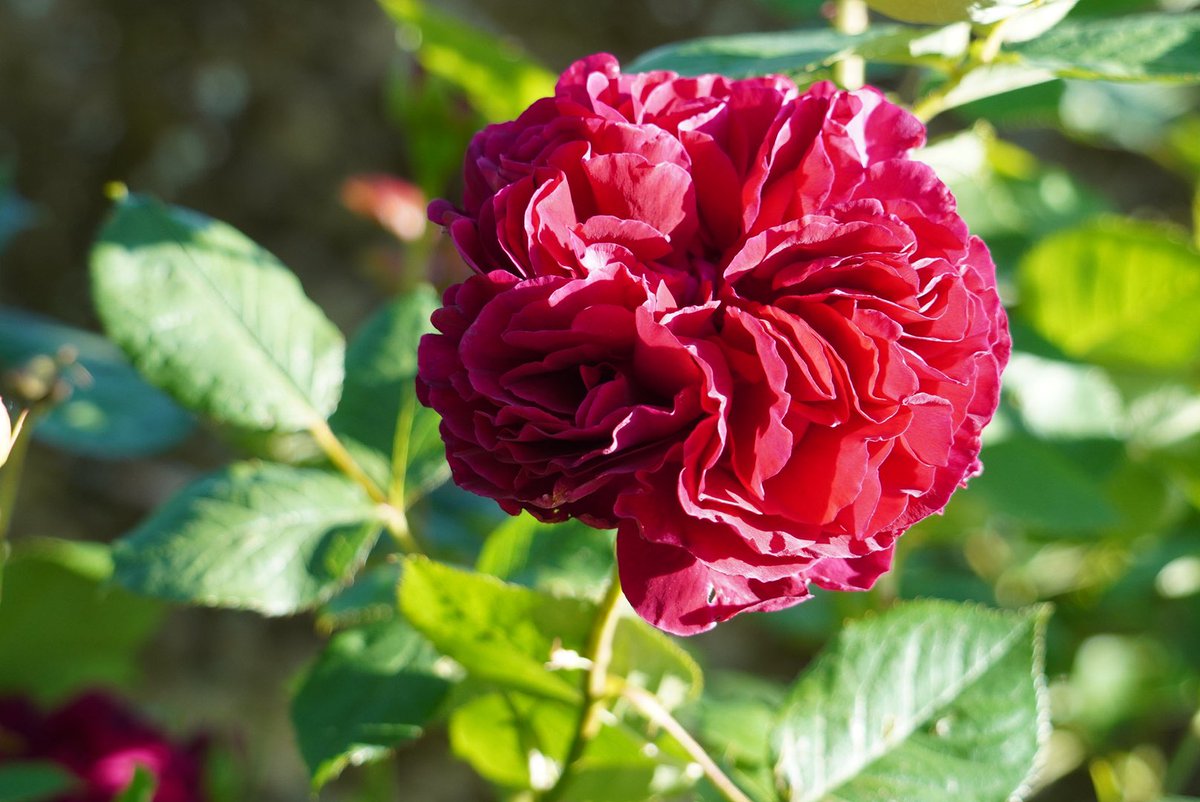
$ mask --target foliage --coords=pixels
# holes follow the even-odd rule
[[[874,9],[911,25],[879,21],[860,34],[815,27],[672,42],[643,55],[631,68],[750,76],[779,71],[811,83],[860,58],[926,120],[941,116],[936,140],[919,154],[955,190],[962,216],[995,252],[1016,343],[999,417],[985,434],[984,470],[939,518],[921,523],[902,540],[895,570],[870,594],[826,594],[790,610],[728,624],[732,639],[681,643],[632,616],[614,589],[613,533],[498,514],[451,487],[436,415],[415,397],[416,347],[439,303],[436,289],[422,282],[386,302],[347,340],[283,262],[229,225],[146,196],[120,193],[91,253],[92,295],[105,337],[20,310],[0,307],[0,357],[9,412],[30,411],[23,436],[88,458],[148,458],[182,442],[199,418],[234,443],[288,436],[300,445],[283,455],[252,453],[185,483],[111,546],[14,534],[0,605],[0,690],[54,700],[89,684],[138,685],[138,651],[161,625],[163,602],[312,617],[320,651],[291,683],[291,720],[311,786],[371,787],[369,770],[430,733],[507,799],[584,802],[720,798],[769,802],[1079,799],[1081,783],[1102,802],[1167,802],[1200,796],[1200,644],[1200,257],[1197,235],[1159,213],[1098,192],[1094,176],[1053,164],[1008,139],[1020,128],[1049,126],[1089,147],[1095,140],[1065,123],[1059,104],[1081,82],[1200,85],[1200,12],[1110,15],[1112,3],[871,1]],[[449,127],[463,97],[470,120],[508,120],[553,87],[553,76],[514,44],[415,0],[381,1],[429,83],[396,102],[403,120],[431,115]],[[1195,107],[1146,142],[1137,158],[1196,193]],[[4,762],[0,732],[0,802],[52,799],[70,780],[51,765]],[[413,139],[427,185],[447,182],[445,130],[436,127]],[[0,175],[0,248],[34,218]],[[18,447],[0,475],[0,503],[11,504],[24,459]],[[766,642],[777,653],[770,678],[739,643]],[[138,772],[121,799],[153,800],[154,777]],[[744,658],[752,671],[713,670]],[[408,252],[428,258],[430,241]],[[2,509],[0,539],[13,511]]]

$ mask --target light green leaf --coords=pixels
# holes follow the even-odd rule
[[[152,802],[154,796],[157,789],[157,777],[142,764],[136,764],[134,768],[134,774],[126,788],[115,797],[114,802]]]
[[[578,708],[563,702],[510,691],[483,693],[456,708],[450,718],[450,743],[456,755],[469,763],[485,778],[507,788],[549,789],[561,772],[577,725]],[[676,747],[663,736],[651,737],[622,723],[607,723],[587,745],[558,798],[566,802],[649,802],[665,791],[681,789],[693,781],[684,774],[686,760],[681,758]]]
[[[108,335],[127,352],[143,375],[187,407],[231,426],[264,431],[299,431],[325,419],[337,404],[343,376],[343,341],[339,332],[304,294],[297,278],[272,256],[233,228],[198,214],[139,196],[130,196],[119,202],[92,252],[93,296]]]
[[[901,21],[925,24],[943,24],[962,21],[985,25],[994,23],[1019,13],[1023,7],[1031,5],[1035,0],[867,0],[868,5],[874,10]]]
[[[300,750],[311,772],[314,791],[340,774],[348,765],[360,765],[386,758],[397,745],[418,738],[439,707],[451,684],[436,669],[438,655],[426,640],[403,621],[394,620],[338,633],[304,676],[292,702],[292,715]]]
[[[1068,20],[1039,38],[1014,46],[1011,51],[1023,65],[1051,70],[1062,77],[1118,81],[1165,81],[1195,83],[1200,81],[1200,12],[1178,14],[1153,13],[1104,19]]]
[[[718,73],[733,77],[781,73],[811,72],[852,54],[858,54],[877,62],[904,64],[937,63],[939,58],[955,58],[965,51],[969,31],[961,25],[937,30],[908,28],[894,25],[878,25],[865,34],[850,35],[824,28],[701,38],[657,48],[641,56],[628,66],[628,71],[668,69],[687,75]]]
[[[1200,359],[1200,327],[1195,325],[1195,312],[1200,306],[1200,257],[1181,237],[1162,227],[1126,219],[1108,218],[1045,238],[1029,253],[1020,265],[1020,312],[1040,334],[1070,356],[1104,364],[1167,370],[1189,369]]]
[[[26,537],[17,544],[12,558],[5,566],[3,598],[0,609],[0,693],[8,692],[31,694],[40,700],[54,701],[87,687],[99,684],[121,687],[130,684],[138,674],[136,652],[157,628],[163,613],[161,605],[106,584],[113,570],[107,545]]]
[[[581,696],[579,671],[572,670],[549,670],[546,666],[558,648],[581,651],[594,617],[595,606],[583,600],[554,597],[518,586],[507,584],[491,576],[456,569],[422,558],[407,559],[398,597],[402,614],[444,654],[460,662],[472,677],[502,686],[577,704]]]
[[[198,604],[254,610],[269,615],[289,614],[315,605],[350,580],[366,558],[381,529],[374,507],[359,487],[340,476],[328,472],[269,463],[236,463],[187,487],[114,546],[116,582],[141,594]]]
[[[78,780],[59,764],[47,761],[20,761],[0,764],[0,802],[45,802],[58,798],[78,784]]]
[[[54,358],[65,348],[74,353],[75,362],[65,367],[64,377],[72,387],[69,397],[38,420],[34,433],[37,439],[69,451],[102,458],[121,458],[147,455],[172,446],[187,435],[193,428],[193,419],[160,391],[145,383],[117,348],[103,337],[63,325],[46,318],[11,308],[0,307],[0,371],[19,369],[38,356]]]
[[[582,652],[597,613],[597,604],[577,598],[561,597],[502,582],[492,576],[460,570],[419,557],[407,560],[400,592],[400,611],[445,654],[460,662],[474,679],[571,703],[579,702],[582,674],[572,668],[572,657]],[[694,660],[673,641],[636,617],[620,617],[614,637],[610,672],[659,696],[670,708],[699,693],[703,677]]]
[[[795,684],[774,736],[778,776],[787,782],[789,802],[877,802],[883,798],[926,802],[1001,802],[1022,796],[1050,727],[1042,673],[1042,632],[1047,614],[1045,608],[1016,614],[933,601],[908,603],[882,615],[849,625]]]
[[[425,70],[462,88],[473,106],[494,122],[513,119],[535,100],[554,93],[555,76],[532,60],[515,45],[499,37],[474,28],[451,16],[415,0],[380,0],[380,4],[398,26],[402,46],[411,43],[417,59]]]
[[[365,324],[351,342],[346,354],[346,376],[342,398],[330,422],[334,430],[372,450],[385,463],[404,462],[405,480],[397,489],[403,489],[409,503],[449,477],[449,471],[438,429],[439,417],[435,412],[420,405],[416,400],[414,382],[417,370],[417,347],[421,336],[431,330],[430,315],[440,304],[433,287],[423,285],[391,302]]]

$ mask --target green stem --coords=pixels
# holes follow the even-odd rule
[[[409,529],[406,516],[403,507],[394,505],[375,481],[369,477],[324,420],[318,420],[308,427],[311,435],[333,465],[346,476],[361,486],[368,495],[378,506],[380,516],[392,537],[406,553],[421,553],[422,551]]]
[[[972,45],[963,61],[953,69],[943,83],[924,97],[914,103],[912,109],[914,115],[926,124],[948,108],[949,95],[958,88],[973,70],[991,64],[999,54],[1003,41],[1003,30],[1009,18],[1005,18],[989,26],[985,35]]]
[[[867,29],[869,24],[868,8],[865,0],[837,0],[835,8],[834,27],[838,32],[853,35],[864,33]],[[865,82],[865,60],[859,55],[845,57],[834,65],[834,81],[846,90],[854,90],[861,88]]]
[[[688,754],[702,769],[705,776],[727,802],[751,802],[750,798],[726,775],[704,749],[668,711],[654,694],[631,684],[621,683],[620,695],[644,716],[674,738]]]
[[[618,571],[616,567],[605,595],[600,604],[583,655],[591,664],[585,681],[581,714],[561,773],[554,785],[545,795],[546,802],[558,799],[564,790],[576,764],[591,740],[598,734],[608,686],[608,668],[612,658],[612,645],[619,617],[619,605],[622,595]]]

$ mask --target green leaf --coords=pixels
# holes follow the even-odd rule
[[[193,419],[165,395],[142,380],[118,349],[103,337],[63,325],[46,318],[11,308],[0,307],[0,371],[19,369],[36,356],[54,357],[65,349],[72,351],[76,361],[64,369],[65,378],[71,386],[70,396],[38,420],[33,436],[51,445],[91,457],[120,458],[148,455],[172,446],[184,438],[193,429]]]
[[[447,479],[449,474],[438,429],[439,417],[434,411],[419,405],[415,395],[416,357],[419,338],[431,330],[430,316],[439,306],[438,296],[431,286],[423,285],[391,302],[365,324],[351,342],[346,354],[346,376],[341,402],[329,422],[334,430],[372,450],[386,463],[404,462],[405,482],[397,487],[404,490],[408,503]]]
[[[134,774],[126,788],[114,798],[114,802],[152,802],[154,796],[157,789],[157,777],[142,764],[136,764],[134,768]]]
[[[1106,19],[1091,19],[1065,22],[1039,38],[1014,46],[1011,51],[1023,65],[1050,70],[1062,77],[1117,81],[1164,81],[1193,83],[1200,82],[1200,12],[1178,14],[1153,13]]]
[[[399,27],[401,43],[414,42],[416,58],[425,70],[459,86],[465,91],[472,105],[494,122],[513,119],[535,100],[554,94],[555,76],[525,55],[520,48],[501,38],[472,27],[440,11],[429,8],[416,0],[380,0],[380,4]]]
[[[59,764],[47,761],[19,761],[0,764],[0,802],[48,802],[71,790],[78,784],[78,780]]]
[[[1048,610],[1011,613],[931,601],[904,604],[885,614],[849,625],[795,684],[774,735],[777,775],[787,782],[789,802],[908,800],[931,802],[999,802],[1021,796],[1050,728],[1042,674],[1042,633]]]
[[[401,612],[444,653],[459,662],[474,679],[508,689],[514,689],[574,704],[581,699],[581,673],[573,668],[570,652],[582,652],[597,613],[596,603],[575,598],[561,597],[502,582],[492,576],[464,571],[416,557],[407,561],[399,595]],[[623,617],[617,622],[610,671],[658,695],[669,708],[698,693],[702,682],[701,671],[692,658],[669,638],[635,617]]]
[[[386,562],[363,571],[357,576],[352,584],[338,592],[320,607],[317,617],[318,628],[328,633],[341,629],[390,620],[395,617],[397,588],[401,577],[401,566],[395,562]]]
[[[1023,7],[1033,4],[1033,0],[867,0],[867,4],[874,10],[901,21],[924,24],[942,24],[965,21],[983,25],[991,24],[1019,13]]]
[[[484,693],[455,708],[450,719],[450,741],[455,754],[472,765],[485,779],[508,788],[549,789],[560,774],[576,728],[578,709],[564,702],[509,691]],[[646,802],[669,790],[677,790],[692,782],[685,772],[686,762],[673,743],[658,735],[653,738],[622,723],[608,723],[590,740],[558,797],[566,802]]]
[[[992,511],[998,517],[1062,533],[1069,532],[1085,532],[1118,524],[1120,516],[1107,497],[1102,482],[1091,474],[1059,444],[1022,437],[1014,437],[985,448],[981,456],[984,466],[983,474],[972,479],[964,495],[987,500]]]
[[[1195,326],[1195,310],[1200,307],[1200,256],[1170,230],[1146,223],[1117,218],[1108,218],[1048,237],[1037,245],[1022,262],[1019,271],[1021,313],[1040,334],[1070,356],[1103,364],[1163,370],[1189,369],[1200,360],[1200,327]]]
[[[673,70],[686,75],[717,73],[733,77],[780,73],[812,72],[848,55],[858,54],[878,63],[917,64],[960,56],[967,46],[968,29],[960,25],[937,30],[908,28],[894,25],[878,25],[865,34],[850,35],[824,28],[701,38],[664,46],[645,53],[626,68],[629,72],[662,69]]]
[[[93,296],[108,335],[127,352],[143,375],[188,408],[235,427],[268,431],[299,431],[325,419],[338,403],[343,374],[343,341],[339,332],[304,294],[297,278],[272,256],[233,228],[198,214],[137,195],[120,201],[92,252]]]
[[[600,531],[575,520],[554,524],[542,523],[525,513],[508,519],[488,536],[476,565],[477,570],[513,582],[556,594],[580,596],[599,600],[612,574],[614,558],[614,534],[610,531]]]
[[[42,700],[54,701],[86,687],[101,684],[121,687],[129,685],[138,675],[137,651],[157,628],[163,613],[160,605],[107,584],[113,568],[107,545],[48,539],[22,539],[5,567],[3,599],[0,605],[0,691],[28,693]]]
[[[398,597],[402,614],[444,654],[454,658],[476,679],[575,704],[581,699],[580,674],[573,670],[547,670],[557,648],[581,650],[591,627],[595,606],[583,600],[554,597],[522,587],[506,584],[490,576],[457,569],[422,558],[407,559]]]
[[[450,688],[450,682],[436,671],[438,655],[427,641],[403,621],[394,620],[338,633],[304,676],[292,701],[292,718],[301,752],[310,770],[314,791],[337,776],[349,765],[360,765],[386,758],[396,746],[419,737]]]
[[[361,566],[379,534],[380,527],[374,507],[359,487],[335,473],[269,463],[238,463],[191,484],[115,545],[116,581],[133,591],[157,597],[211,606],[254,610],[269,615],[289,614],[316,605],[346,583]]]

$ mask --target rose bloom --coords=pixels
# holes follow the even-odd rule
[[[41,712],[23,697],[0,697],[0,767],[10,761],[48,761],[59,764],[78,780],[78,787],[54,798],[51,802],[112,802],[127,788],[139,766],[154,776],[157,786],[151,802],[203,802],[202,783],[202,743],[197,740],[185,746],[175,745],[108,695],[93,692],[82,696],[51,712]]]
[[[553,97],[537,101],[514,122],[490,126],[475,136],[467,152],[463,206],[434,201],[429,217],[445,226],[475,275],[448,290],[419,349],[418,398],[439,412],[453,476],[458,485],[549,522],[574,517],[599,528],[616,527],[619,570],[624,592],[641,617],[677,635],[700,632],[742,611],[781,609],[809,598],[809,583],[833,590],[867,590],[890,566],[895,540],[909,526],[944,507],[955,489],[979,471],[980,432],[994,413],[1010,342],[988,251],[956,214],[954,198],[929,167],[908,157],[925,139],[921,122],[871,88],[848,93],[822,82],[801,92],[787,78],[680,77],[670,72],[622,74],[614,57],[599,54],[575,63],[562,75]]]

